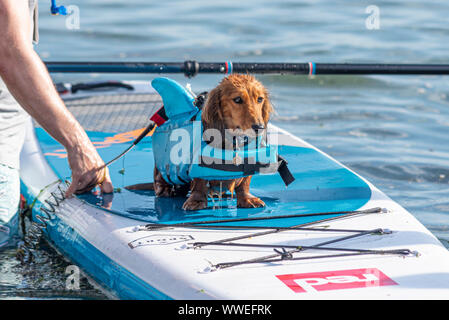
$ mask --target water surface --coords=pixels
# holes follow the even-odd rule
[[[338,2],[329,0],[287,1],[250,0],[246,1],[149,1],[145,0],[113,1],[100,0],[94,1],[81,0],[74,3],[80,8],[80,29],[67,29],[64,16],[51,17],[46,2],[40,2],[40,43],[36,48],[43,60],[64,61],[182,61],[189,58],[199,61],[313,62],[448,63],[449,2],[408,0],[374,1],[349,0]],[[268,87],[276,110],[273,123],[301,137],[359,173],[408,210],[449,248],[449,77],[437,76],[259,76],[260,80]],[[67,276],[64,272],[68,263],[44,244],[35,253],[37,257],[34,263],[22,266],[15,257],[15,248],[1,251],[0,260],[0,298],[105,298],[85,281],[80,291],[68,292],[64,289]],[[55,81],[74,81],[104,79],[152,79],[153,75],[54,75]],[[221,76],[201,76],[188,80],[181,76],[173,76],[182,83],[190,82],[195,90],[208,90],[217,84]],[[366,24],[366,7],[376,4],[380,11],[379,30],[370,30]],[[59,1],[68,6],[70,1]]]

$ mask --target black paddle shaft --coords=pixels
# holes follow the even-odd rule
[[[239,73],[270,74],[337,75],[368,75],[373,74],[396,75],[449,75],[449,64],[380,64],[326,63],[264,63],[214,62],[198,62],[191,60],[182,62],[45,62],[49,72],[60,73],[155,73],[160,74],[183,73],[188,77],[192,77],[198,74],[222,74]]]

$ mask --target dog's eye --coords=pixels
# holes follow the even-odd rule
[[[262,97],[258,97],[257,102],[259,103],[263,102],[264,98]]]
[[[234,102],[238,104],[242,104],[243,103],[243,99],[241,97],[237,97],[233,99]]]

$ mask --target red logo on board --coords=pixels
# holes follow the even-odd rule
[[[345,270],[321,272],[297,274],[276,275],[276,277],[284,283],[296,293],[312,292],[331,290],[346,289],[372,287],[394,285],[398,284],[376,268],[370,268],[368,269],[361,269]]]

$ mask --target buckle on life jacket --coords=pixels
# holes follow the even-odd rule
[[[277,170],[285,185],[287,186],[292,183],[295,179],[288,167],[288,163],[283,157],[278,154],[278,170]]]

